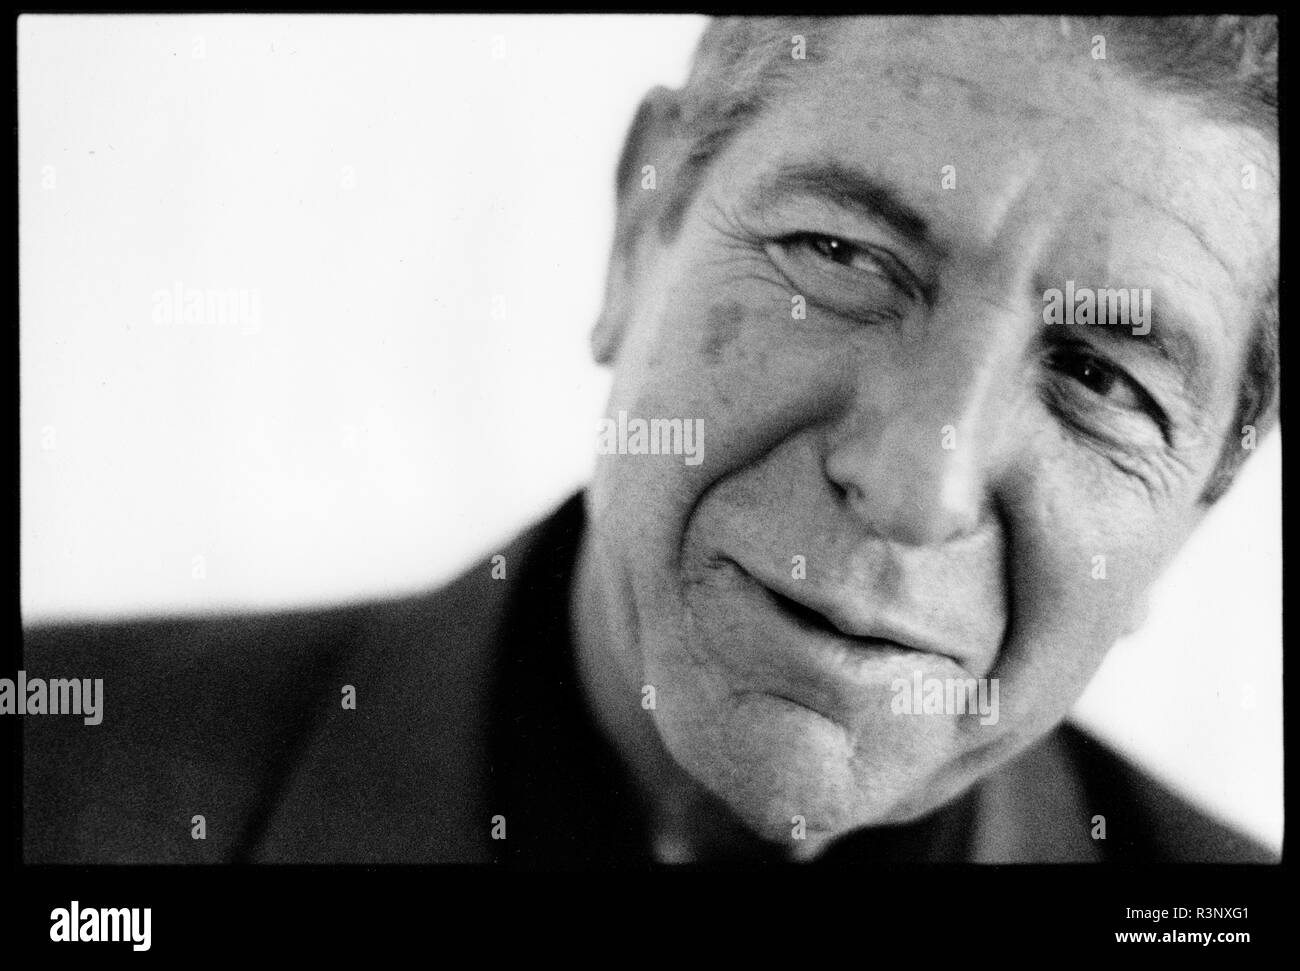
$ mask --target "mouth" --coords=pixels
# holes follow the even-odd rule
[[[765,582],[732,560],[726,559],[725,599],[732,602],[725,623],[726,636],[721,639],[744,683],[755,691],[806,708],[841,725],[860,719],[863,712],[879,710],[884,694],[902,677],[910,677],[918,670],[952,675],[963,670],[959,661],[936,644],[921,627],[908,627],[880,604],[830,588]]]
[[[907,643],[885,637],[859,635],[846,630],[815,609],[755,581],[777,608],[789,617],[797,626],[806,631],[834,637],[864,649],[882,649],[920,654],[930,653]]]
[[[816,586],[807,581],[794,584],[768,583],[733,560],[731,564],[777,611],[802,630],[834,638],[866,648],[881,648],[918,654],[943,655],[956,660],[960,659],[928,633],[924,625],[918,625],[873,599],[867,592],[858,593]]]

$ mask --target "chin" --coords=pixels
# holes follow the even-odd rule
[[[790,842],[797,817],[803,818],[808,840],[832,838],[863,827],[906,823],[926,814],[944,801],[931,784],[945,761],[942,755],[951,743],[951,727],[936,719],[882,721],[874,726],[860,726],[856,740],[838,724],[807,708],[769,694],[745,693],[729,696],[722,705],[662,708],[656,720],[666,748],[682,768],[712,794],[722,800],[751,831],[774,843]]]

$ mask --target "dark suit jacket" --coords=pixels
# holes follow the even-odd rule
[[[88,727],[76,716],[24,717],[24,856],[28,863],[208,862],[477,862],[521,866],[640,866],[651,862],[646,810],[612,750],[589,719],[576,688],[568,631],[568,587],[584,514],[578,496],[505,549],[507,577],[494,580],[486,562],[440,591],[381,602],[273,614],[62,625],[26,631],[23,663],[29,677],[104,678],[103,724]],[[836,844],[823,862],[848,864],[901,859],[991,862],[1200,861],[1270,862],[1274,855],[1201,813],[1074,727],[1064,726],[927,821],[853,835]],[[1106,817],[1106,840],[1091,838],[1093,815]],[[191,838],[192,818],[205,818],[206,840]],[[506,840],[490,838],[497,816],[506,818]],[[355,688],[356,710],[342,708],[342,691]]]

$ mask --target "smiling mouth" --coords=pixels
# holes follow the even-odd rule
[[[927,653],[909,645],[888,639],[855,635],[844,631],[819,612],[758,582],[758,585],[777,608],[792,619],[795,624],[803,630],[831,637],[863,649],[885,649],[922,654]]]

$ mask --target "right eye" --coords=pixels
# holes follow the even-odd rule
[[[879,261],[875,259],[863,248],[834,236],[808,235],[797,240],[802,244],[810,247],[826,259],[844,266],[887,277]]]
[[[840,314],[870,323],[894,321],[905,315],[919,292],[905,268],[887,251],[834,236],[816,233],[796,233],[773,242],[771,251],[773,259],[798,292],[814,303]]]

